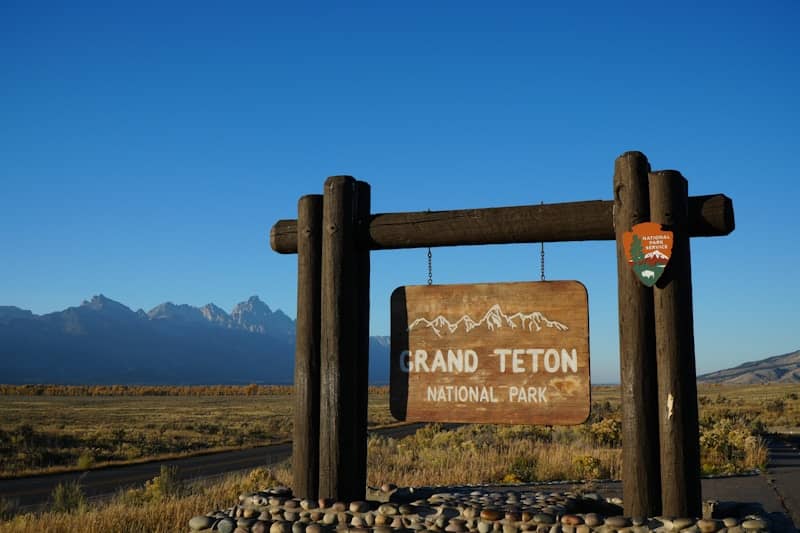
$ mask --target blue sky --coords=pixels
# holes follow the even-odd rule
[[[295,316],[296,258],[271,252],[267,232],[277,219],[295,218],[298,197],[320,191],[327,175],[349,174],[371,183],[373,212],[417,211],[611,199],[614,158],[628,150],[644,151],[654,169],[675,168],[687,176],[691,195],[725,193],[734,200],[737,228],[729,237],[696,239],[692,242],[695,330],[698,371],[709,371],[800,348],[800,291],[794,267],[800,262],[796,224],[800,110],[800,42],[793,33],[800,21],[798,2],[563,3],[507,2],[5,2],[0,2],[0,305],[15,305],[41,313],[62,309],[100,292],[131,307],[149,309],[164,301],[201,305],[212,301],[226,309],[253,294]],[[593,381],[618,381],[618,334],[614,242],[549,244],[545,247],[547,279],[580,279],[589,290]],[[536,280],[539,276],[537,244],[433,249],[435,283]],[[389,294],[396,286],[426,282],[426,249],[372,253],[371,331],[389,333]]]

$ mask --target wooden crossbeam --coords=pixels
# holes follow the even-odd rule
[[[616,239],[613,221],[613,201],[598,200],[577,202],[509,207],[439,211],[375,214],[370,216],[368,235],[369,242],[360,247],[372,250],[467,245],[608,240]],[[722,194],[689,197],[689,229],[691,237],[722,236],[731,233],[735,226],[732,200]],[[270,245],[277,253],[292,254],[297,252],[297,220],[285,219],[275,223],[270,232]]]

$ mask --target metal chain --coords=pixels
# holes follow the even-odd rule
[[[545,281],[545,260],[544,243],[542,242],[539,244],[541,245],[540,254],[540,275],[541,281]]]
[[[428,275],[427,282],[428,286],[431,286],[433,284],[432,271],[432,252],[430,247],[428,247],[427,256]],[[431,213],[430,209],[427,209],[427,213]]]
[[[427,254],[428,268],[428,276],[427,283],[429,286],[433,284],[432,271],[432,252],[430,247],[429,246]]]
[[[541,281],[545,281],[545,256],[544,245],[543,240],[540,244],[540,277]],[[543,201],[539,204],[543,206]]]

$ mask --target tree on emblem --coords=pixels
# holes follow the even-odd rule
[[[630,254],[633,265],[639,265],[644,262],[645,257],[644,256],[643,246],[640,237],[634,233],[630,249]]]

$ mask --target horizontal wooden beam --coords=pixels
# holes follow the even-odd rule
[[[365,244],[372,250],[468,245],[605,240],[615,240],[615,231],[613,225],[613,201],[597,201],[494,208],[378,214],[372,215],[369,224],[369,242]],[[732,200],[723,194],[689,197],[689,230],[692,237],[727,235],[733,231],[735,226]],[[275,223],[270,232],[270,245],[275,252],[286,254],[297,253],[297,221],[285,219]]]

